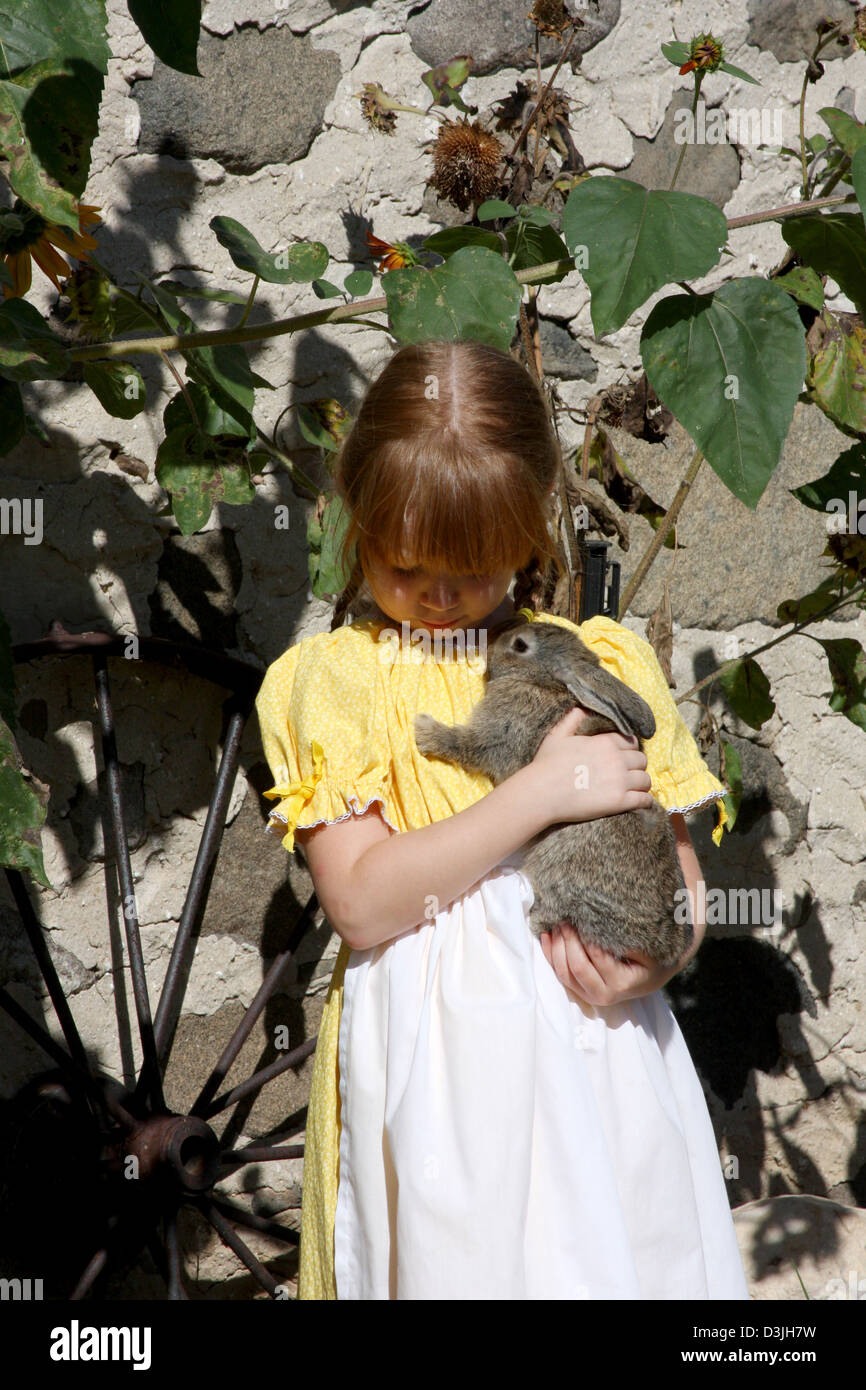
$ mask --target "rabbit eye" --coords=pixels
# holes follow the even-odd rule
[[[529,651],[529,645],[522,637],[516,637],[512,643],[512,650],[521,653]]]

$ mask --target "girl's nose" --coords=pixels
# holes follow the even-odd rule
[[[450,576],[441,576],[431,581],[422,594],[422,602],[432,609],[447,611],[453,608],[459,596],[457,587]]]

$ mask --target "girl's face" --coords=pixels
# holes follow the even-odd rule
[[[487,625],[487,619],[498,621],[511,606],[505,603],[514,568],[504,569],[494,574],[458,576],[413,564],[408,559],[399,566],[376,560],[367,567],[365,574],[373,596],[380,610],[395,622],[408,621],[411,627],[464,629]]]

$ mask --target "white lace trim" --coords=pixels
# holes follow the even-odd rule
[[[332,819],[322,818],[304,826],[296,826],[294,830],[307,830],[323,824],[334,824],[346,819],[355,814],[360,815],[364,814],[369,807],[375,803],[379,803],[382,811],[382,818],[389,827],[399,833],[399,828],[390,821],[385,813],[385,800],[379,795],[373,795],[362,808],[356,797],[351,795],[347,799],[352,809],[348,811],[343,815]],[[276,811],[271,811],[269,815],[269,819],[262,833],[276,832],[281,833],[273,821],[277,820],[282,821],[284,825],[288,825],[287,817]]]
[[[711,801],[721,800],[724,795],[724,791],[712,791],[698,800],[683,806],[676,806],[672,808],[667,808],[667,814],[682,813],[695,809]]]

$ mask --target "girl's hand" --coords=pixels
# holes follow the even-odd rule
[[[543,739],[530,765],[537,779],[537,794],[548,825],[569,821],[585,821],[630,810],[650,807],[653,803],[650,793],[651,780],[647,771],[647,760],[634,737],[612,732],[581,737],[579,727],[585,715],[583,710],[575,707],[565,715]]]
[[[670,966],[661,966],[650,957],[636,951],[631,952],[627,961],[622,961],[598,945],[583,942],[575,928],[565,920],[551,932],[545,932],[539,937],[542,950],[566,990],[589,1005],[604,1006],[642,997],[659,989],[682,968],[683,961]]]

